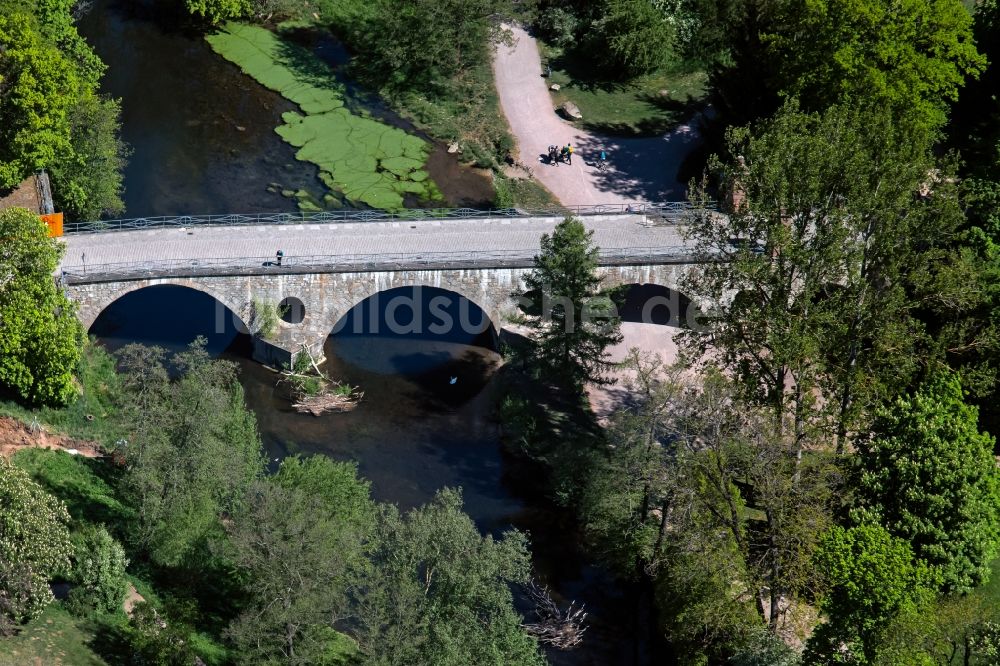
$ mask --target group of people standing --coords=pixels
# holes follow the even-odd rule
[[[550,145],[548,148],[549,163],[558,166],[559,162],[563,161],[571,165],[572,163],[572,157],[574,150],[572,144],[568,144],[560,148],[554,145]]]

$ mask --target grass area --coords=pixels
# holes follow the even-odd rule
[[[89,647],[94,638],[94,632],[88,621],[73,616],[58,603],[53,603],[37,618],[26,625],[18,635],[0,640],[0,666],[19,666],[41,664],[48,666],[66,665],[71,666],[99,666],[107,663]]]
[[[993,609],[993,616],[985,619],[996,621],[1000,616],[1000,557],[991,562],[990,568],[991,572],[988,582],[972,592],[973,595],[981,598],[985,603],[986,608]]]
[[[496,192],[495,207],[500,208],[515,208],[530,209],[549,208],[559,205],[557,201],[547,189],[534,179],[516,178],[508,178],[499,174],[493,179]]]
[[[652,136],[664,133],[682,121],[704,102],[707,89],[707,75],[703,70],[689,71],[668,68],[630,82],[602,81],[593,79],[594,70],[583,53],[577,50],[565,50],[539,42],[544,68],[551,67],[551,74],[547,80],[549,84],[558,84],[561,89],[552,93],[554,109],[570,100],[580,109],[583,119],[575,122],[588,131],[602,134],[632,136]]]
[[[115,372],[115,361],[105,350],[92,342],[85,346],[77,373],[81,391],[78,399],[66,407],[56,408],[49,407],[35,408],[26,407],[14,400],[0,396],[0,415],[13,417],[29,424],[34,423],[44,424],[59,432],[78,438],[110,444],[120,435],[114,420],[115,404],[120,395],[119,379]]]
[[[23,449],[13,456],[13,463],[28,472],[31,477],[49,492],[64,502],[74,520],[108,524],[112,529],[128,520],[129,510],[118,499],[106,476],[114,472],[107,462],[70,455],[66,452],[42,449]]]

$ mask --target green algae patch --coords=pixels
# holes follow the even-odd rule
[[[439,191],[424,169],[430,148],[424,140],[373,119],[367,114],[354,113],[345,106],[344,89],[327,66],[304,49],[287,42],[268,30],[255,26],[229,23],[219,32],[205,37],[213,49],[223,57],[237,65],[244,73],[298,105],[301,113],[287,112],[282,115],[283,124],[275,130],[283,140],[297,148],[296,159],[318,165],[322,182],[350,202],[386,209],[402,208],[404,195],[411,194],[426,200],[441,198]]]

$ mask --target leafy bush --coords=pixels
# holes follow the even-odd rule
[[[859,506],[855,512],[860,520],[879,521],[895,536],[913,544],[914,555],[940,572],[943,591],[967,592],[981,584],[989,576],[989,564],[1000,548],[1000,477],[994,457],[995,438],[978,430],[978,409],[965,403],[959,378],[953,372],[939,372],[924,382],[915,394],[900,398],[876,414],[873,438],[858,443],[855,473]]]
[[[189,639],[193,628],[176,618],[163,616],[149,602],[140,602],[134,608],[129,622],[125,628],[125,636],[131,648],[134,663],[147,664],[195,664],[196,655]]]
[[[62,291],[57,288],[52,278],[64,250],[59,240],[48,237],[45,227],[36,215],[25,209],[11,208],[0,212],[0,275],[4,276],[0,299],[0,384],[11,389],[27,403],[64,405],[78,394],[73,375],[79,364],[84,330],[75,316],[75,308]]]
[[[271,338],[278,330],[280,321],[282,314],[278,304],[255,297],[253,297],[251,303],[251,327],[255,335],[265,339]]]
[[[674,29],[662,12],[655,7],[647,0],[607,0],[602,17],[594,25],[594,35],[599,41],[598,46],[605,55],[607,69],[631,78],[655,71],[665,63],[671,51]]]
[[[17,624],[37,616],[53,598],[49,585],[50,579],[67,570],[72,547],[67,526],[69,515],[64,505],[46,492],[23,471],[5,460],[0,459],[0,634],[7,633]]]
[[[127,592],[126,568],[128,564],[123,547],[112,537],[104,527],[90,526],[72,536],[75,552],[69,578],[75,585],[70,594],[70,605],[73,610],[81,613],[94,608],[106,612],[113,613],[119,610]]]
[[[504,209],[513,207],[515,205],[514,196],[511,188],[509,179],[500,175],[496,175],[494,179],[495,196],[494,201],[494,207],[498,209]]]
[[[545,40],[555,45],[562,47],[567,46],[574,41],[579,26],[579,22],[576,16],[565,8],[551,5],[542,11],[535,22],[535,27]]]

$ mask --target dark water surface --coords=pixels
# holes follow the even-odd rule
[[[414,338],[389,334],[371,335],[348,325],[326,342],[328,372],[363,389],[365,398],[354,412],[316,417],[295,413],[276,388],[277,374],[249,359],[249,339],[238,332],[231,313],[206,294],[181,287],[157,286],[130,293],[110,306],[89,331],[111,350],[131,342],[159,345],[180,351],[198,335],[207,335],[209,352],[238,364],[248,406],[254,411],[271,464],[288,454],[324,454],[340,460],[357,460],[361,474],[371,481],[373,498],[406,508],[425,503],[443,486],[462,486],[466,510],[482,530],[497,535],[514,526],[531,535],[536,572],[558,599],[587,604],[589,627],[583,646],[568,652],[550,651],[550,663],[576,666],[655,663],[638,627],[645,625],[634,591],[585,559],[569,516],[544,501],[534,480],[518,462],[503,454],[496,415],[497,388],[493,378],[500,359],[492,348],[492,335],[457,334]]]
[[[98,0],[79,24],[79,31],[108,66],[101,91],[122,101],[123,138],[134,150],[125,173],[125,215],[132,217],[166,215],[297,211],[294,200],[282,196],[279,189],[303,189],[320,194],[324,191],[315,166],[295,159],[295,149],[281,140],[273,129],[281,123],[281,114],[296,106],[242,74],[237,67],[217,55],[200,34],[178,26],[169,4],[152,0]],[[439,147],[434,147],[428,169],[451,205],[486,206],[492,196],[491,184],[482,174],[463,166]],[[329,39],[307,44],[333,65],[344,60],[344,50]],[[279,185],[278,192],[267,191],[271,183]],[[407,125],[398,118],[391,124]]]

